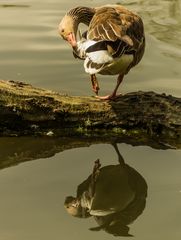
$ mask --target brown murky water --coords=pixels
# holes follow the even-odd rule
[[[123,235],[134,235],[135,239],[144,240],[168,240],[172,239],[176,240],[181,238],[181,150],[173,150],[154,149],[147,146],[133,146],[123,143],[117,145],[127,167],[120,170],[114,174],[120,182],[120,187],[108,188],[101,196],[101,192],[107,183],[108,175],[114,173],[114,165],[119,169],[119,156],[111,144],[90,144],[86,142],[77,141],[74,147],[69,147],[70,140],[63,141],[46,139],[21,138],[17,139],[9,138],[0,138],[0,145],[0,240],[35,240],[62,239],[66,240],[95,239],[114,239],[114,234]],[[80,1],[44,0],[36,1],[0,0],[0,78],[26,81],[35,85],[74,95],[92,95],[88,76],[84,73],[82,62],[74,59],[68,45],[58,37],[57,26],[61,18],[68,9],[77,5],[96,6],[108,3],[108,1]],[[145,56],[140,65],[136,67],[126,77],[122,87],[122,93],[140,90],[163,92],[177,96],[181,96],[181,64],[181,12],[181,0],[146,0],[125,0],[120,2],[140,14],[144,19],[147,43]],[[100,159],[102,166],[102,179],[96,191],[97,195],[96,204],[105,204],[105,199],[109,202],[104,209],[104,217],[76,218],[68,215],[63,205],[66,197],[71,195],[76,196],[77,187],[91,175],[95,159]],[[100,83],[103,94],[108,93],[115,83],[114,77],[100,77]],[[106,226],[100,227],[101,223],[108,221],[105,215],[111,209],[116,209],[116,214],[111,217],[112,228]],[[89,184],[83,187],[83,192],[90,191]],[[110,169],[110,173],[106,176],[106,165]],[[19,161],[24,163],[16,165]],[[128,205],[130,200],[133,205]],[[130,194],[124,196],[125,192]],[[120,208],[124,205],[124,209]]]

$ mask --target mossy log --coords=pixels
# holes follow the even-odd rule
[[[180,145],[181,139],[181,99],[163,94],[159,94],[152,92],[134,92],[126,94],[118,98],[114,101],[103,101],[94,97],[72,96],[62,95],[59,93],[43,89],[36,88],[28,84],[22,82],[8,81],[0,80],[0,136],[54,136],[59,137],[76,136],[101,137],[99,138],[110,137],[117,137],[132,136],[140,140],[145,136],[156,139],[162,142],[176,146]]]

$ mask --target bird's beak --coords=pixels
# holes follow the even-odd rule
[[[75,34],[71,32],[72,33],[69,33],[67,37],[67,41],[69,42],[72,47],[76,47],[77,46],[76,37],[75,39]]]

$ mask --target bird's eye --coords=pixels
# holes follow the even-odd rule
[[[66,30],[62,29],[61,32],[64,33],[65,31]]]

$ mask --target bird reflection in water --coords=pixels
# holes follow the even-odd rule
[[[129,226],[143,211],[146,205],[147,189],[147,185],[143,177],[133,168],[126,164],[118,149],[117,145],[113,144],[118,156],[119,164],[117,165],[109,165],[102,168],[99,159],[96,160],[93,169],[92,174],[77,187],[77,196],[75,197],[70,196],[66,197],[64,205],[68,213],[73,216],[81,218],[94,217],[95,221],[97,222],[98,226],[89,229],[95,231],[103,230],[115,236],[132,236],[129,232]]]

